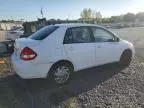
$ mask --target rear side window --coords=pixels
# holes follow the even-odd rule
[[[47,26],[39,30],[30,36],[29,38],[36,40],[43,40],[44,39],[52,33],[58,28],[58,26],[54,26],[50,25],[52,26]]]
[[[91,41],[90,33],[88,28],[86,27],[73,27],[75,28],[71,28],[67,29],[64,39],[64,44],[81,43],[90,43]]]

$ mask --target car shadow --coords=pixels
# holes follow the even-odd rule
[[[124,69],[124,67],[120,67],[117,63],[111,63],[113,64],[109,64],[92,68],[87,69],[77,72],[74,73],[71,80],[66,84],[62,86],[59,86],[52,83],[51,80],[47,79],[46,80],[42,79],[26,80],[26,82],[30,91],[35,99],[34,100],[38,107],[38,103],[39,105],[41,100],[42,103],[40,104],[46,106],[46,102],[48,106],[48,102],[53,104],[57,105],[61,102],[66,100],[72,97],[75,97],[82,93],[86,92],[95,88],[99,85],[112,77],[120,72]]]
[[[31,107],[31,103],[28,96],[26,92],[25,86],[22,81],[23,80],[16,75],[12,75],[14,76],[10,76],[5,78],[0,78],[0,108],[29,108]]]

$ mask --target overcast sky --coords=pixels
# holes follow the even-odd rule
[[[16,20],[23,19],[26,21],[36,20],[38,19],[36,18],[41,16],[40,12],[41,8],[43,8],[44,16],[45,17],[48,19],[53,19],[51,18],[58,19],[68,19],[66,18],[72,19],[76,19],[80,17],[80,13],[83,9],[84,8],[90,8],[96,11],[100,11],[103,17],[109,17],[113,15],[117,15],[124,14],[128,12],[131,12],[136,13],[140,11],[144,11],[144,0],[0,0],[0,20],[3,19],[12,19]]]

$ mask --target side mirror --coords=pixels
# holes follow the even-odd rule
[[[117,40],[115,41],[119,42],[120,40],[117,36]]]
[[[112,39],[108,39],[107,42],[114,42],[114,40]]]

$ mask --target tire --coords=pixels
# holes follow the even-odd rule
[[[132,52],[129,50],[125,50],[122,54],[120,58],[119,64],[122,66],[129,66],[132,59]]]
[[[65,62],[61,62],[53,66],[51,72],[50,71],[51,75],[51,78],[54,83],[60,85],[62,85],[68,82],[69,81],[74,70],[72,65],[69,63]]]

